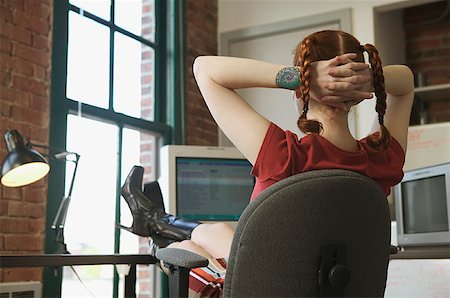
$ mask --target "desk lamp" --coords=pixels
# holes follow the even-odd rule
[[[2,164],[2,169],[1,184],[8,187],[18,187],[30,184],[39,180],[47,175],[50,169],[48,162],[44,155],[33,149],[33,146],[49,150],[49,153],[55,150],[55,148],[31,143],[16,130],[8,130],[4,136],[8,152]],[[51,227],[55,230],[56,234],[55,241],[57,244],[57,249],[55,253],[60,254],[64,254],[69,253],[66,245],[64,241],[64,226],[71,197],[71,195],[80,155],[76,153],[57,149],[60,152],[53,154],[49,154],[47,157],[66,162],[74,162],[75,166],[68,194],[62,198],[58,211]]]

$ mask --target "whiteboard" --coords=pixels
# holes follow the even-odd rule
[[[430,124],[410,127],[408,134],[408,145],[405,163],[403,170],[406,171],[450,162],[450,122],[444,122],[442,123]]]
[[[387,298],[419,297],[424,298],[450,298],[450,259],[403,259],[401,260],[391,260],[389,264],[387,283],[384,297]]]

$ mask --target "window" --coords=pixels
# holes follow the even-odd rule
[[[174,95],[175,82],[179,80],[179,72],[167,53],[183,53],[179,42],[174,42],[181,37],[176,22],[182,22],[175,16],[182,11],[182,1],[145,0],[54,0],[54,27],[52,73],[52,91],[50,141],[52,147],[65,148],[81,155],[64,230],[65,241],[68,251],[74,254],[104,254],[123,253],[128,254],[147,253],[148,241],[115,227],[116,222],[130,227],[132,218],[127,205],[120,195],[120,189],[133,164],[145,167],[144,183],[157,179],[157,150],[163,143],[180,143],[179,119],[170,115],[180,115],[181,94]],[[85,296],[106,297],[120,297],[123,292],[123,275],[112,265],[74,267],[76,275],[69,266],[62,269],[46,268],[44,279],[44,296],[79,297]],[[54,164],[49,179],[49,191],[47,209],[47,227],[50,227],[60,201],[69,186],[73,170],[69,164],[65,167]],[[154,297],[152,289],[159,286],[151,266],[139,266],[136,290],[140,297]],[[46,239],[46,253],[55,253],[54,231],[49,228]]]

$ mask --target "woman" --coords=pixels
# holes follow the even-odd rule
[[[326,30],[311,34],[299,43],[295,51],[294,66],[286,66],[248,59],[210,56],[198,57],[194,64],[194,74],[203,97],[213,117],[221,129],[253,166],[252,174],[257,178],[251,201],[266,188],[280,180],[297,173],[318,169],[339,168],[357,171],[370,177],[378,183],[387,196],[391,187],[401,181],[403,174],[402,170],[407,144],[407,134],[413,98],[413,76],[408,67],[397,65],[383,68],[376,48],[369,44],[363,45],[351,35],[341,31]],[[223,258],[228,257],[234,230],[223,224],[207,224],[189,223],[165,213],[161,206],[156,203],[148,203],[152,200],[141,193],[139,179],[130,174],[130,180],[137,180],[135,191],[125,191],[124,196],[129,204],[139,196],[141,201],[148,200],[143,216],[144,235],[158,239],[170,239],[170,246],[190,250],[210,259],[210,270],[223,274],[226,267]],[[284,131],[251,108],[235,89],[252,87],[281,88],[294,90],[299,113],[298,126],[306,135],[300,139],[292,132]],[[372,133],[360,140],[356,140],[350,132],[348,125],[348,113],[350,107],[372,97],[372,89],[375,93],[377,120],[374,125]],[[213,296],[220,293],[223,276],[208,279],[208,270],[195,269],[190,275],[198,277],[189,286],[200,294]],[[203,287],[199,280],[210,280],[210,287]],[[370,66],[364,62],[364,53],[368,54]]]

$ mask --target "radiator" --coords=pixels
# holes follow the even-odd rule
[[[42,298],[42,287],[40,282],[34,281],[32,282],[16,282],[0,283],[0,298]]]

